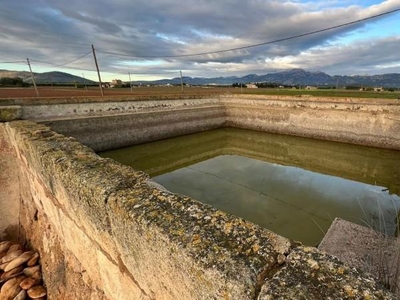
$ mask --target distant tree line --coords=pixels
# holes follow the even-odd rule
[[[242,83],[235,82],[237,83],[233,83],[232,86],[233,87],[237,88],[235,87],[241,87],[246,88],[247,87],[246,84]]]
[[[9,77],[3,77],[1,78],[0,79],[0,86],[6,86],[21,87],[25,87],[30,86],[29,84],[24,82],[22,78],[16,77],[13,78]]]
[[[259,88],[294,88],[298,89],[300,87],[293,85],[287,85],[279,83],[273,82],[259,82],[261,83],[256,83],[256,86]]]
[[[257,86],[259,88],[299,88],[299,86],[290,85],[286,85],[278,83],[272,82],[261,82],[249,83],[251,82],[245,83],[241,83],[237,82],[232,84],[232,87],[241,87],[246,88],[247,86],[245,85],[249,84],[253,84]]]
[[[87,83],[69,82],[55,82],[51,83],[47,82],[40,82],[35,84],[38,86],[47,87],[73,87],[77,88],[94,87],[98,87],[98,84],[96,83]]]
[[[257,86],[259,88],[271,88],[278,89],[276,88],[295,89],[303,89],[307,87],[305,85],[299,86],[301,85],[287,85],[279,83],[273,82],[254,82],[256,83],[251,83]],[[374,87],[370,86],[352,85],[346,85],[348,86],[340,87],[347,90],[357,90],[370,91],[374,91]],[[334,85],[314,85],[316,89],[323,90],[333,90],[338,88]],[[250,82],[248,83],[242,83],[236,82],[232,84],[232,87],[240,87],[247,88],[246,84],[250,84]],[[394,92],[395,91],[400,90],[400,88],[388,87],[387,87],[382,88],[386,91]]]

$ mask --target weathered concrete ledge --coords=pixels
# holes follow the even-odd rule
[[[232,127],[314,138],[389,149],[400,150],[400,103],[395,100],[357,99],[298,97],[281,97],[246,95],[226,95],[218,97],[192,99],[131,100],[127,99],[119,101],[114,100],[99,102],[55,103],[33,104],[25,103],[22,107],[22,118],[43,122],[56,131],[75,138],[96,151],[107,150],[124,146],[221,127]]]
[[[10,98],[0,98],[0,105],[40,106],[42,105],[69,104],[73,103],[77,104],[88,103],[88,104],[95,103],[101,104],[102,103],[115,102],[122,103],[120,102],[141,101],[152,101],[177,100],[198,99],[219,98],[219,94],[209,95],[211,94],[203,95],[199,94],[195,95],[191,94],[166,94],[146,95],[144,90],[144,95],[121,95],[111,96],[107,95],[103,97],[95,96],[91,96],[85,97],[81,96],[77,97],[52,97]]]
[[[41,252],[43,270],[50,299],[125,299],[362,299],[396,299],[393,295],[384,289],[371,277],[347,266],[314,248],[305,247],[241,219],[224,213],[190,198],[157,189],[145,174],[107,159],[100,158],[91,150],[75,140],[52,131],[42,125],[26,121],[16,121],[5,125],[5,137],[15,152],[22,194],[8,201],[22,201],[23,213],[20,218],[24,234],[28,242]]]

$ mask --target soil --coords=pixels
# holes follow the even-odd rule
[[[117,96],[124,95],[128,96],[131,95],[135,96],[148,95],[182,95],[181,87],[143,87],[141,88],[135,88],[131,91],[129,88],[117,89],[103,89],[105,96]],[[39,87],[38,90],[41,98],[46,97],[101,97],[101,93],[98,87],[91,87],[87,90],[83,88],[77,89],[73,87],[55,87],[54,89],[51,87]],[[37,97],[34,88],[0,88],[0,98],[26,98]],[[211,88],[189,87],[184,89],[183,95],[211,95],[229,93],[238,92],[233,88]]]

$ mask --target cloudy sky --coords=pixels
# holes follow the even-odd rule
[[[387,12],[400,9],[400,0],[326,0],[322,1],[310,0],[275,1],[267,0],[146,0],[67,0],[0,0],[0,69],[27,70],[26,58],[31,59],[33,71],[38,72],[58,70],[96,80],[95,68],[90,45],[95,47],[102,76],[106,81],[116,77],[127,81],[128,72],[132,73],[132,79],[169,78],[178,76],[181,69],[185,76],[213,77],[218,76],[245,75],[250,73],[263,74],[294,68],[303,68],[310,71],[322,71],[332,75],[400,73],[400,11],[363,22],[303,37],[256,47],[217,53],[212,52],[258,44],[303,34],[370,17]],[[201,53],[207,54],[187,56]]]

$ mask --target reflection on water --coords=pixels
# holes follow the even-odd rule
[[[101,156],[113,158],[123,163],[150,173],[154,180],[173,192],[184,194],[227,212],[251,221],[284,236],[312,245],[317,245],[336,216],[356,223],[383,228],[386,232],[394,233],[397,215],[400,208],[399,188],[400,152],[293,137],[235,129],[220,129],[192,135],[100,153]]]
[[[158,176],[152,179],[172,191],[187,195],[225,211],[251,221],[284,236],[301,241],[309,245],[316,245],[324,237],[321,230],[326,230],[336,216],[358,223],[367,218],[370,223],[378,218],[378,204],[382,212],[388,231],[393,232],[395,226],[396,212],[400,206],[400,197],[391,196],[386,192],[382,192],[382,188],[336,177],[316,173],[295,167],[284,166],[233,155],[222,155],[169,173]]]

